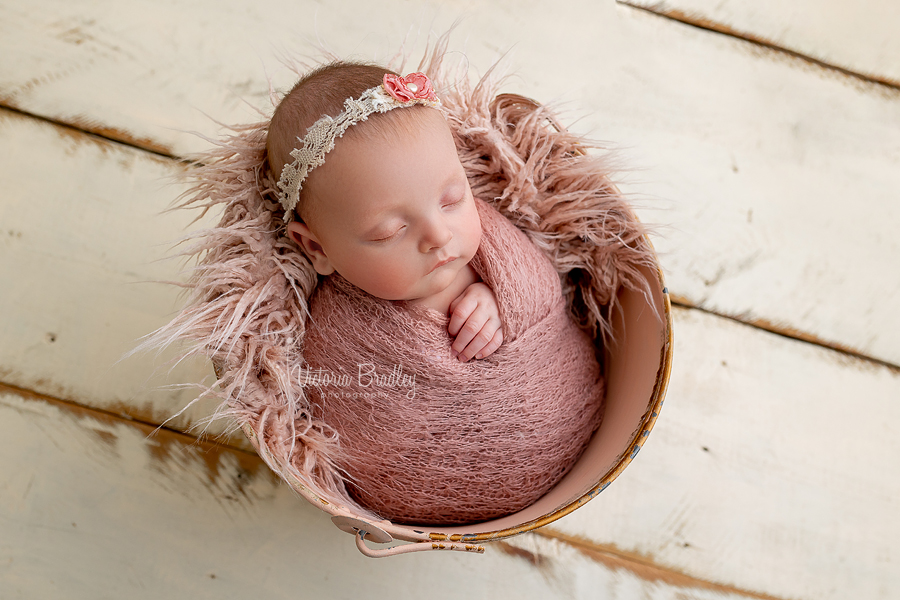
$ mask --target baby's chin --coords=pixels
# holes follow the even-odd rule
[[[415,302],[439,293],[448,287],[453,278],[446,278],[447,282],[439,281],[432,281],[425,284],[419,282],[415,285],[404,287],[400,286],[387,288],[355,285],[372,296],[385,300],[394,301],[406,301]]]
[[[465,267],[466,263],[462,262],[459,268],[448,268],[449,265],[438,269],[425,277],[415,291],[407,295],[406,299],[414,303],[427,303],[428,300],[440,295],[453,285],[460,273],[461,269]],[[454,261],[451,265],[455,265],[459,261]]]

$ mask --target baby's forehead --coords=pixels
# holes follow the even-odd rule
[[[359,123],[348,129],[341,138],[336,140],[334,149],[326,155],[322,165],[312,170],[304,185],[304,212],[314,219],[318,204],[333,202],[337,193],[352,206],[362,208],[383,202],[384,197],[413,186],[430,196],[437,195],[455,180],[464,179],[463,171],[449,124],[440,111],[429,107],[410,107],[372,116],[365,122]],[[373,195],[378,190],[378,196]]]
[[[352,140],[370,141],[375,139],[398,143],[403,140],[420,136],[425,131],[432,131],[436,129],[449,131],[449,125],[440,109],[425,106],[417,105],[393,110],[383,113],[372,114],[366,121],[357,124],[347,130],[345,136]]]

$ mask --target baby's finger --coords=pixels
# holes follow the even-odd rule
[[[453,351],[461,355],[474,339],[479,335],[488,319],[489,315],[478,307],[468,318],[465,323],[460,329],[451,347]],[[490,337],[485,338],[483,335],[482,343],[476,348],[471,351],[464,361],[472,357],[475,353],[489,341]]]
[[[494,335],[495,329],[491,324],[487,324],[473,339],[459,355],[459,359],[464,362],[474,357],[490,344]]]
[[[458,358],[464,362],[472,358],[490,344],[496,332],[499,328],[499,319],[494,317],[490,317],[476,334],[464,347],[462,350],[458,350],[459,354]],[[465,331],[466,327],[462,329]]]
[[[498,329],[489,343],[479,352],[475,354],[475,359],[483,359],[495,352],[502,345],[503,337],[502,329]]]
[[[457,336],[462,327],[478,307],[478,302],[473,298],[462,295],[455,300],[450,306],[451,314],[451,318],[448,327],[448,333],[452,336]]]

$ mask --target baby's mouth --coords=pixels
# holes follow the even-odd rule
[[[447,264],[448,264],[453,261],[456,260],[456,257],[450,257],[440,262],[433,267],[429,272],[430,273]]]

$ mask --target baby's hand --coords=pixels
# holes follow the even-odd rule
[[[499,348],[503,340],[503,335],[497,301],[491,288],[481,281],[470,285],[449,306],[451,317],[447,331],[456,338],[451,347],[454,356],[465,362],[473,357],[480,359],[490,355]]]

